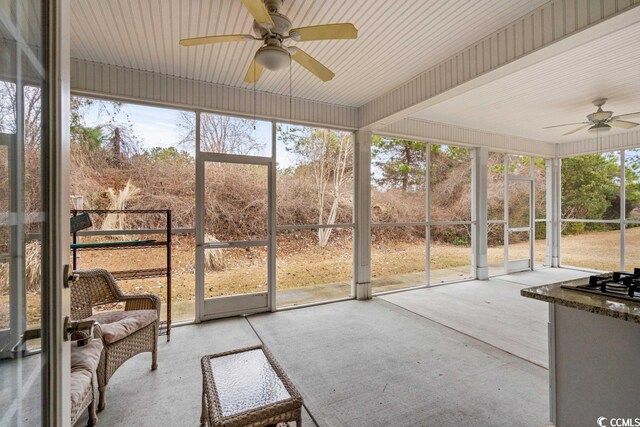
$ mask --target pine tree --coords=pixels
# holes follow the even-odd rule
[[[372,143],[372,154],[373,164],[375,168],[379,169],[381,176],[374,178],[375,182],[381,187],[394,188],[398,188],[405,192],[424,185],[426,177],[426,154],[427,142],[396,139],[374,136]]]

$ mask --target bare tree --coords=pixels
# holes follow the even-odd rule
[[[141,142],[134,130],[133,125],[127,113],[122,108],[123,104],[120,102],[97,100],[93,100],[93,104],[98,103],[99,115],[107,114],[107,121],[97,126],[101,130],[106,142],[103,147],[110,151],[113,157],[114,161],[119,162],[125,157],[129,157],[141,153]]]
[[[201,151],[215,152],[229,154],[249,155],[259,153],[262,145],[254,139],[255,128],[253,120],[238,118],[228,116],[206,113],[202,113],[200,119],[200,137]],[[190,148],[195,146],[195,114],[184,111],[181,115],[177,124],[182,130],[183,135],[181,144]]]
[[[0,81],[0,133],[15,133],[15,111],[16,101],[15,103],[16,92],[14,84],[6,81]]]
[[[349,133],[323,129],[302,129],[302,136],[299,129],[293,129],[283,135],[285,142],[289,143],[288,149],[296,153],[299,158],[298,168],[309,168],[313,176],[317,196],[316,201],[319,226],[335,224],[340,205],[346,198],[351,196],[349,183],[352,179],[353,171],[353,148],[352,139]],[[318,228],[318,245],[323,248],[327,245],[333,229],[329,228]]]
[[[24,118],[24,141],[26,147],[38,149],[40,145],[41,137],[40,120],[41,110],[40,106],[41,98],[41,92],[40,88],[33,86],[25,86],[23,100],[24,106],[23,110]],[[16,114],[17,98],[16,85],[10,82],[4,81],[0,81],[0,132],[5,133],[12,134],[16,133]]]

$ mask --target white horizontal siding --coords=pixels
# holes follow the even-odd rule
[[[556,144],[517,137],[464,128],[417,119],[407,118],[382,128],[375,129],[374,133],[385,136],[429,141],[447,144],[476,147],[481,146],[495,151],[508,152],[546,157],[555,157],[557,146]]]
[[[72,59],[71,68],[71,88],[74,93],[97,96],[190,109],[198,109],[266,119],[271,119],[351,130],[357,129],[357,109],[353,107],[343,106],[268,93],[210,83],[98,63]]]
[[[446,124],[411,118],[407,118],[384,127],[374,129],[374,133],[384,136],[420,140],[470,147],[486,147],[493,151],[508,152],[552,158],[557,157],[568,157],[601,152],[608,152],[623,149],[640,147],[640,130],[636,130],[615,134],[565,143],[554,143],[506,135],[454,126]]]
[[[525,56],[533,52],[596,24],[615,15],[629,10],[640,5],[640,0],[553,0],[523,16],[510,24],[392,90],[364,105],[360,109],[360,128],[376,124],[384,125],[407,116],[420,109],[422,103],[444,92]]]
[[[640,129],[633,131],[628,131],[621,133],[577,141],[564,144],[557,144],[556,157],[568,157],[599,152],[615,151],[620,149],[640,147]]]

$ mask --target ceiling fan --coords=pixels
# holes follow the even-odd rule
[[[612,126],[625,129],[629,129],[640,125],[639,123],[619,119],[640,118],[640,112],[631,113],[614,116],[612,111],[603,111],[602,108],[608,98],[601,98],[593,101],[592,103],[597,107],[597,111],[587,116],[588,121],[584,122],[571,123],[545,127],[544,129],[573,125],[581,125],[581,126],[563,134],[563,136],[567,136],[586,128],[589,127],[588,132],[591,133],[596,133],[610,130]]]
[[[241,0],[244,6],[254,18],[253,29],[255,36],[250,34],[217,35],[184,39],[180,40],[180,46],[193,46],[197,45],[254,40],[262,41],[263,45],[257,50],[244,78],[245,83],[254,83],[259,79],[265,68],[273,71],[285,68],[289,64],[291,59],[304,67],[323,81],[330,81],[336,75],[321,63],[296,46],[286,46],[289,40],[300,42],[306,41],[344,39],[357,39],[357,30],[353,24],[347,23],[330,24],[295,28],[287,17],[279,12],[284,0]]]

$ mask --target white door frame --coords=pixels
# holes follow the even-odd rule
[[[70,0],[57,0],[48,2],[49,31],[48,62],[48,138],[50,147],[48,160],[49,168],[48,172],[49,190],[45,197],[49,198],[44,208],[48,210],[48,227],[44,239],[49,242],[47,255],[43,252],[44,267],[48,270],[45,276],[49,281],[49,290],[43,290],[43,318],[48,317],[47,331],[43,331],[43,350],[49,352],[44,356],[48,364],[48,383],[43,385],[42,391],[45,395],[43,414],[43,425],[58,426],[67,426],[71,420],[70,388],[70,342],[66,340],[65,321],[70,315],[70,293],[68,281],[69,277],[64,276],[70,257],[69,171],[70,158]]]
[[[275,219],[275,163],[273,157],[264,157],[201,152],[197,141],[196,158],[196,322],[231,316],[275,310],[275,251],[276,247],[274,227]],[[264,166],[268,168],[267,192],[268,206],[266,222],[267,228],[267,240],[223,242],[215,243],[205,242],[204,219],[205,163],[214,163],[231,163]],[[204,250],[215,247],[222,248],[261,247],[267,248],[267,292],[262,292],[209,298],[205,298]],[[196,115],[196,138],[199,142],[200,114]]]
[[[41,87],[41,128],[42,134],[40,175],[42,202],[40,212],[30,212],[40,224],[42,278],[41,283],[41,347],[39,353],[28,357],[39,358],[36,369],[30,372],[30,378],[24,378],[26,389],[18,387],[16,395],[10,396],[15,404],[0,413],[0,424],[6,415],[9,421],[23,425],[21,406],[30,388],[40,382],[39,390],[32,407],[40,413],[31,415],[30,426],[38,417],[42,426],[60,427],[69,425],[71,417],[70,392],[70,342],[65,339],[65,319],[70,313],[70,298],[65,267],[69,260],[69,202],[68,198],[70,142],[69,136],[70,92],[70,0],[50,0],[35,8],[38,17],[20,14],[13,20],[0,14],[1,25],[16,40],[14,56],[9,58],[9,66],[16,66],[16,89],[18,93],[16,109],[17,129],[13,144],[21,150],[23,133],[21,123],[23,116],[23,88],[25,84]],[[17,295],[25,290],[20,276],[24,276],[24,260],[13,264],[22,271],[12,271],[11,284],[12,299],[10,303],[12,336],[16,326],[18,335],[13,337],[17,354],[25,349],[23,332],[26,325],[23,311],[17,314],[14,305],[24,305],[24,297]],[[24,203],[21,201],[12,205],[8,224],[23,235],[12,237],[12,244],[18,248],[11,255],[24,258],[24,225],[26,219]],[[45,43],[35,50],[24,41],[21,25],[37,19]],[[13,190],[18,190],[16,196],[22,198],[23,176],[12,182]],[[22,364],[15,360],[8,369],[23,370]]]
[[[505,273],[508,274],[523,271],[533,270],[535,259],[535,176],[535,158],[530,157],[530,172],[528,176],[509,175],[509,156],[505,154],[504,201],[504,264]],[[522,227],[512,227],[509,223],[509,184],[513,182],[521,182],[528,183],[529,189],[529,222],[528,226]],[[514,232],[528,232],[529,236],[529,259],[524,259],[510,260],[509,255],[509,235]]]

